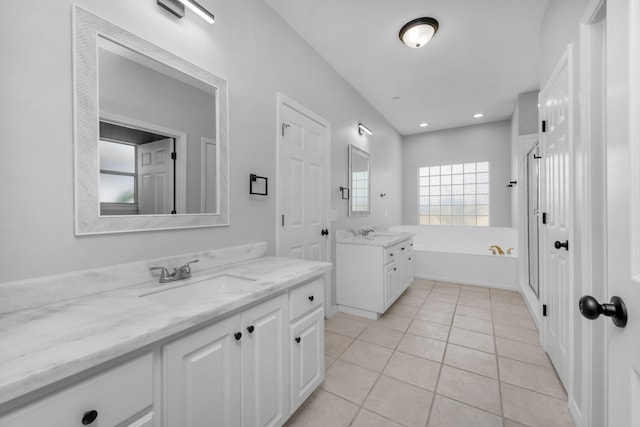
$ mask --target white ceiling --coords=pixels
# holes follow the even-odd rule
[[[265,0],[278,14],[403,135],[505,119],[511,117],[518,93],[539,89],[538,70],[540,27],[548,0]],[[411,49],[402,44],[398,37],[399,30],[407,21],[425,16],[439,20],[440,29],[429,44],[419,49]],[[473,119],[472,115],[478,112],[485,113],[482,119]],[[418,127],[421,122],[430,123],[427,128]]]

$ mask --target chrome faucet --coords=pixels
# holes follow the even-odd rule
[[[367,228],[369,229],[364,229],[362,233],[364,235],[362,236],[367,236],[371,233],[375,231],[373,228]]]
[[[180,267],[174,269],[172,273],[168,272],[167,268],[163,267],[151,267],[150,270],[161,270],[160,278],[159,279],[159,283],[166,283],[189,278],[191,277],[191,271],[190,264],[200,262],[196,259],[188,262]]]

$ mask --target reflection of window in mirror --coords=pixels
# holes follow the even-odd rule
[[[369,162],[370,154],[350,144],[349,151],[349,162],[350,184],[351,185],[349,211],[349,216],[367,216],[370,212],[370,166]]]

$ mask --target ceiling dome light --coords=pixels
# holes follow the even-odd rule
[[[484,114],[482,113],[477,113],[473,115],[473,118],[480,118],[484,116]]]
[[[420,123],[420,125],[418,126],[423,127],[427,127],[428,125],[428,123]]]
[[[428,43],[438,30],[439,24],[436,19],[428,17],[421,17],[413,20],[404,25],[399,32],[399,37],[404,44],[411,48],[419,48]]]

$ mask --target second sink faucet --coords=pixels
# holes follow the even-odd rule
[[[159,283],[165,283],[179,280],[186,279],[191,277],[191,271],[190,264],[200,262],[196,259],[188,262],[180,267],[174,269],[172,273],[168,272],[167,268],[163,267],[151,267],[150,270],[161,270],[160,278],[159,279]]]

